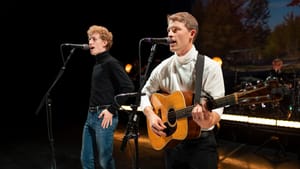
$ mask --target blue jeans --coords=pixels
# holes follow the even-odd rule
[[[93,112],[88,112],[87,118],[83,130],[82,140],[81,159],[82,169],[95,169],[97,164],[99,164],[101,169],[115,169],[115,162],[113,156],[113,150],[114,132],[117,126],[118,122],[118,116],[114,114],[113,118],[112,125],[107,128],[103,128],[101,125],[103,118],[99,119],[98,116],[102,110],[100,110]]]

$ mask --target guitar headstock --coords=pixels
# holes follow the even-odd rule
[[[242,105],[250,105],[262,103],[273,102],[277,102],[283,100],[284,96],[288,94],[289,90],[284,86],[279,85],[272,83],[267,83],[266,85],[260,86],[254,88],[249,90],[236,92],[221,98],[214,99],[211,97],[204,97],[206,100],[206,106],[209,111],[210,111],[215,108],[224,107],[237,104]]]
[[[249,105],[261,103],[273,102],[277,102],[282,100],[284,96],[288,94],[289,93],[289,89],[285,86],[281,85],[276,81],[277,82],[272,81],[267,83],[263,86],[251,89],[252,90],[237,92],[238,102],[238,104],[245,105]]]

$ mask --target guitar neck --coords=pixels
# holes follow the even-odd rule
[[[212,109],[228,106],[238,104],[238,97],[236,93],[234,93],[229,95],[228,95],[224,97],[214,100],[213,100],[211,104],[212,104],[211,108],[208,108],[211,110]]]
[[[238,97],[236,93],[232,93],[234,94],[231,94],[221,98],[213,100],[212,102],[208,103],[209,104],[209,108],[207,108],[211,111],[213,109],[227,106],[234,105],[238,103]],[[191,116],[191,112],[194,106],[192,105],[187,107],[183,109],[181,109],[176,111],[176,118],[189,117]]]

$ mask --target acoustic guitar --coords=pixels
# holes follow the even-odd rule
[[[154,111],[162,120],[167,127],[164,131],[166,133],[166,137],[159,136],[154,133],[151,128],[149,121],[147,119],[147,130],[149,139],[152,146],[154,150],[160,150],[167,146],[173,146],[177,144],[181,141],[187,139],[192,139],[200,137],[201,133],[201,128],[193,121],[191,116],[191,112],[193,108],[192,101],[193,96],[191,92],[176,91],[170,94],[158,93],[152,94],[150,100],[152,104]],[[207,101],[207,107],[210,111],[213,109],[237,104],[244,105],[249,105],[253,104],[270,102],[279,101],[282,99],[282,94],[278,88],[278,85],[268,85],[257,88],[252,89],[248,91],[236,92],[221,98],[210,100],[209,98]]]

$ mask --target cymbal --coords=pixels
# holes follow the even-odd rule
[[[254,81],[261,81],[262,79],[251,76],[246,76],[248,77],[240,77],[240,80],[251,82]]]

